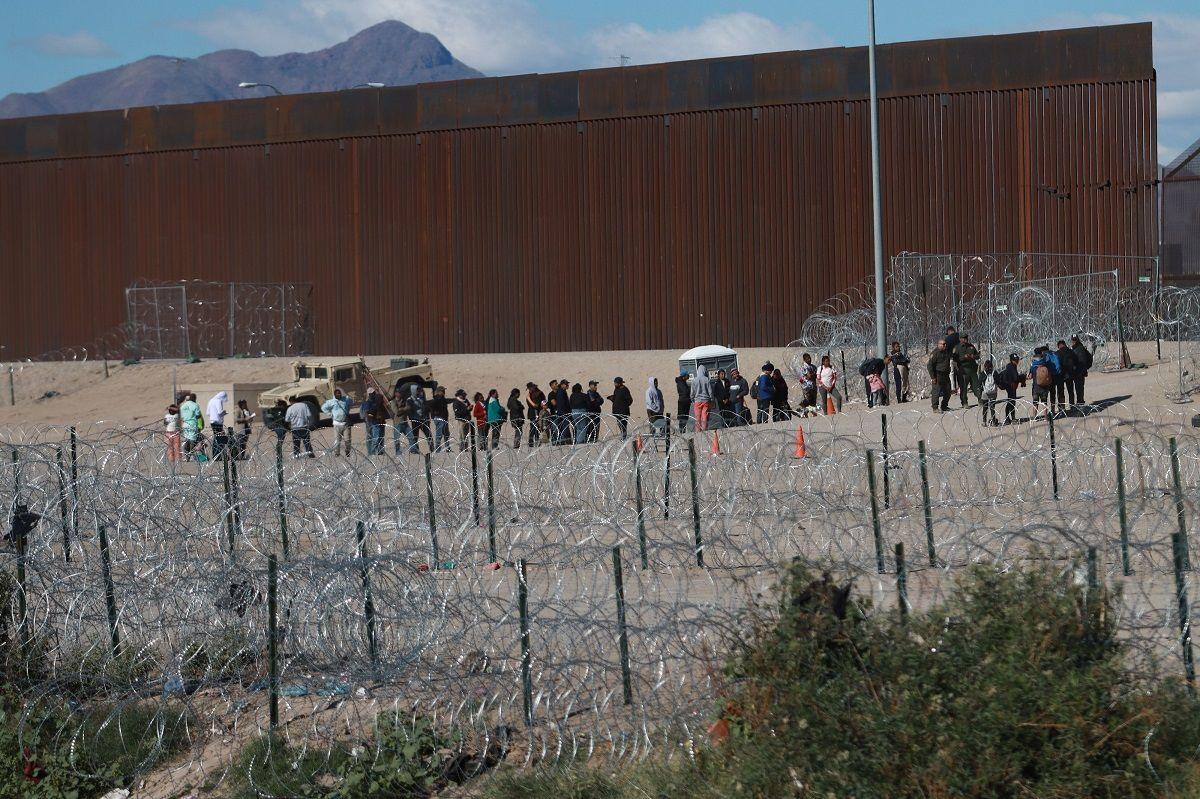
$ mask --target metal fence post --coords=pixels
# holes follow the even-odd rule
[[[664,520],[670,519],[670,508],[671,486],[670,478],[671,462],[671,451],[672,421],[671,416],[668,412],[665,416],[667,422],[666,429],[666,447],[664,477]]]
[[[276,462],[277,496],[282,550],[284,558],[288,558],[289,548],[286,501],[283,462],[283,443],[281,439],[276,442]]]
[[[1121,439],[1117,438],[1115,442],[1115,452],[1117,479],[1118,505],[1123,574],[1127,576],[1132,575],[1133,571],[1131,567],[1129,551],[1129,534],[1128,527],[1126,494],[1123,465],[1123,447]]]
[[[269,701],[269,729],[273,734],[279,723],[278,697],[279,693],[278,661],[277,592],[277,563],[275,554],[268,554],[268,663],[269,668],[268,679]]]
[[[366,630],[366,637],[370,659],[373,666],[378,665],[375,631],[375,613],[369,578],[369,566],[366,559],[365,542],[365,523],[359,520],[356,524],[357,556],[359,561],[364,595],[364,610]]]
[[[230,475],[230,459],[227,452],[223,452],[222,460],[223,490],[223,497],[225,504],[225,510],[224,514],[228,545],[228,549],[231,560],[234,558],[235,540],[232,497]]]
[[[1191,571],[1190,550],[1186,524],[1186,509],[1181,480],[1178,455],[1178,445],[1175,437],[1170,437],[1169,442],[1171,466],[1178,531],[1182,548],[1183,569]]]
[[[71,516],[71,531],[73,539],[78,540],[79,487],[78,482],[78,465],[77,434],[75,425],[69,428],[70,446],[70,470],[72,497]]]
[[[472,512],[475,525],[478,526],[480,522],[479,495],[476,432],[474,427],[471,427],[470,444],[470,454],[472,485]],[[473,420],[468,423],[474,425]]]
[[[874,471],[874,452],[870,449],[866,449],[866,463],[874,539],[878,574],[885,574],[885,564],[883,544],[876,491],[876,479]]]
[[[882,448],[882,453],[881,458],[884,494],[884,510],[890,509],[890,487],[889,464],[889,451],[887,421],[887,416],[886,412],[881,412]]]
[[[898,604],[901,621],[906,620],[909,609],[907,582],[908,575],[903,542],[898,542],[895,547]]]
[[[703,543],[700,524],[700,516],[695,445],[694,438],[687,438],[690,475],[693,528],[696,550],[697,567],[704,568],[704,558]]]
[[[926,443],[921,439],[918,443],[919,461],[919,468],[922,488],[923,510],[928,558],[930,566],[936,568],[938,564],[933,533],[933,524],[929,484],[927,472],[927,458]]]
[[[635,487],[635,495],[640,556],[642,568],[647,570],[648,566],[647,540],[646,536],[644,503],[640,468],[641,452],[635,448],[634,457]]]
[[[1178,532],[1172,532],[1173,563],[1180,631],[1180,639],[1186,680],[1190,691],[1194,691],[1195,670],[1194,665],[1194,655],[1190,631],[1190,606],[1185,581],[1183,555],[1184,545]]]
[[[489,552],[490,562],[497,562],[498,557],[497,552],[495,508],[494,493],[493,460],[494,449],[487,449],[485,453],[485,458],[487,485],[487,509]]]
[[[518,590],[518,610],[520,630],[521,664],[521,676],[524,716],[527,725],[532,725],[533,719],[530,638],[528,610],[528,593],[526,560],[522,559],[517,562]]]
[[[1053,499],[1057,501],[1059,498],[1059,486],[1057,462],[1056,442],[1054,424],[1054,417],[1051,411],[1047,416],[1050,447],[1051,471],[1053,495]]]
[[[57,444],[55,448],[60,521],[65,562],[71,562],[70,526],[69,528],[68,504],[62,446]]]
[[[101,524],[98,527],[102,574],[111,646],[111,650],[114,656],[119,654],[120,646],[114,584],[111,572],[111,563],[106,529],[105,525]]]
[[[440,568],[440,555],[436,519],[434,490],[431,469],[431,455],[427,453],[424,456],[424,463],[427,493],[427,503],[430,531],[432,562],[433,570]]]
[[[614,546],[612,552],[616,598],[619,652],[624,701],[625,705],[631,705],[633,700],[628,645],[622,566],[619,546]]]

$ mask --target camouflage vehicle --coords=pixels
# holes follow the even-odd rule
[[[297,361],[292,364],[293,380],[263,392],[259,395],[258,400],[264,422],[269,426],[273,425],[277,415],[276,402],[282,400],[289,405],[297,399],[309,404],[319,423],[328,419],[319,409],[333,394],[335,388],[339,388],[352,399],[352,417],[357,418],[356,408],[364,399],[368,388],[375,387],[389,395],[397,387],[403,388],[412,383],[431,388],[438,384],[432,378],[432,369],[427,360],[421,363],[409,358],[393,359],[388,369],[369,369],[361,357],[347,359],[311,361]]]

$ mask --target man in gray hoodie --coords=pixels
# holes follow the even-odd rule
[[[696,375],[691,387],[691,398],[693,405],[693,416],[695,420],[695,431],[703,431],[707,430],[707,421],[713,398],[713,387],[704,365],[698,365]]]

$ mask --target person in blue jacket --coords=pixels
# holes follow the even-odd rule
[[[775,393],[774,383],[772,379],[774,367],[770,361],[762,365],[762,372],[758,377],[755,384],[754,398],[757,402],[757,420],[759,424],[772,422],[772,411]]]

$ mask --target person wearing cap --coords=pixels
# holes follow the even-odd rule
[[[772,418],[774,395],[774,383],[773,378],[774,366],[770,361],[762,365],[762,372],[758,377],[754,386],[753,397],[757,402],[757,422],[761,424],[771,422]]]
[[[469,444],[474,448],[475,442],[475,428],[472,416],[472,405],[468,400],[467,392],[460,387],[455,393],[452,402],[452,408],[455,420],[460,426],[460,442],[459,451],[465,451]]]
[[[1005,413],[1005,419],[1004,424],[1012,424],[1015,419],[1017,392],[1018,387],[1025,384],[1025,376],[1019,368],[1020,358],[1019,354],[1013,352],[1009,357],[1009,362],[999,373],[997,380],[997,386],[1006,390]]]
[[[535,383],[529,381],[526,385],[527,393],[527,416],[529,423],[529,428],[527,446],[532,447],[540,442],[543,430],[546,402],[546,396]]]
[[[598,380],[589,380],[586,394],[588,402],[586,422],[587,428],[587,442],[594,442],[598,440],[600,420],[604,399],[598,392]]]
[[[554,435],[555,445],[565,445],[571,443],[572,428],[571,424],[573,408],[572,401],[567,392],[571,386],[567,379],[561,378],[558,382],[553,394],[554,400],[554,415],[551,421],[555,431]]]
[[[689,383],[689,374],[685,369],[675,379],[677,394],[677,421],[680,434],[686,432],[691,408],[691,395]]]
[[[367,450],[367,455],[382,454],[384,447],[384,428],[387,418],[386,406],[381,396],[375,387],[368,387],[366,397],[360,407],[360,414],[366,426]]]
[[[950,396],[953,390],[951,380],[954,369],[953,357],[945,339],[939,339],[936,346],[927,363],[927,370],[932,382],[931,401],[933,411],[943,413],[947,411]]]
[[[615,417],[623,440],[627,438],[627,428],[633,402],[632,395],[622,377],[618,376],[613,379],[614,387],[613,392],[608,398],[612,408],[612,412]]]

